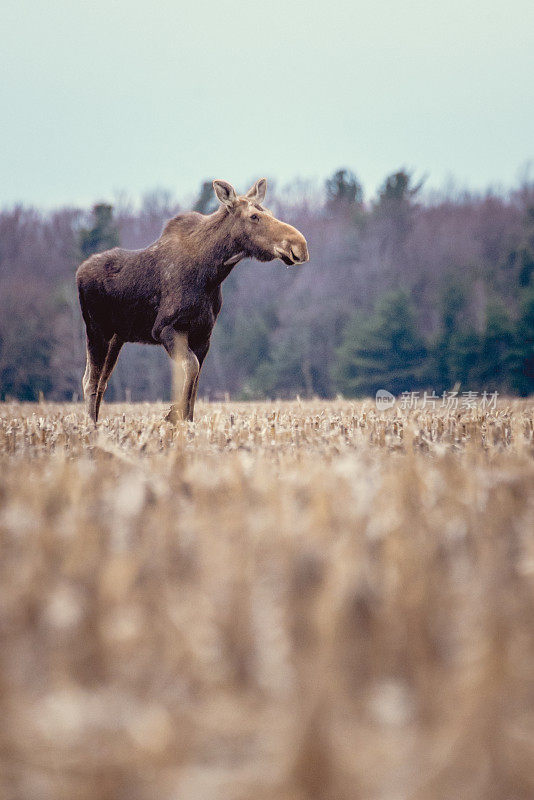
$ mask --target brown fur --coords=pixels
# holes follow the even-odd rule
[[[166,224],[160,238],[144,250],[132,251],[117,248],[91,256],[77,269],[77,287],[87,335],[87,364],[83,382],[87,410],[96,425],[101,400],[122,346],[126,341],[163,345],[175,363],[175,377],[181,374],[181,383],[174,412],[174,419],[192,419],[199,372],[209,348],[210,337],[222,304],[221,283],[242,258],[254,258],[264,262],[279,258],[287,264],[302,263],[308,260],[307,242],[299,231],[275,218],[262,204],[267,182],[262,178],[245,196],[237,196],[232,186],[224,181],[214,181],[214,189],[222,206],[210,216],[192,212],[177,215]]]

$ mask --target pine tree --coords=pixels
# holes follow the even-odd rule
[[[313,377],[306,374],[308,365],[305,341],[306,332],[302,331],[291,340],[285,339],[277,343],[272,347],[268,358],[260,362],[248,384],[247,390],[250,396],[255,398],[264,397],[293,397],[297,394],[310,395],[313,391]]]
[[[199,195],[193,207],[194,211],[204,214],[208,214],[214,211],[217,206],[217,201],[214,194],[212,182],[210,181],[204,181],[201,186]]]
[[[385,295],[377,304],[374,314],[369,317],[359,314],[352,319],[345,330],[342,343],[337,352],[337,364],[335,370],[336,384],[343,393],[350,396],[374,395],[378,389],[382,388],[396,394],[406,391],[418,390],[425,385],[427,353],[424,340],[418,332],[414,307],[408,294],[403,291],[395,291]]]
[[[423,180],[414,185],[412,181],[412,175],[403,169],[387,177],[378,192],[378,199],[375,205],[375,212],[378,216],[393,219],[400,233],[404,233],[409,225],[411,218],[411,212],[415,198],[422,188]]]
[[[482,337],[479,358],[474,377],[480,390],[506,390],[509,386],[510,371],[513,356],[514,340],[514,325],[505,307],[502,302],[495,300],[488,304],[486,311],[486,318],[484,331]]]
[[[80,230],[79,237],[79,244],[82,257],[86,259],[92,254],[116,247],[120,244],[119,231],[113,219],[113,208],[110,204],[100,203],[94,206],[92,211],[93,223],[92,228],[84,228]]]
[[[327,208],[334,213],[345,212],[353,210],[356,206],[360,206],[363,201],[363,189],[361,184],[354,173],[347,169],[338,169],[331,177],[327,179],[325,183],[327,199]]]
[[[468,384],[475,379],[475,373],[480,364],[481,337],[468,321],[469,291],[463,281],[450,277],[446,282],[440,298],[440,330],[431,347],[431,371],[436,390],[440,391],[449,390],[456,384],[469,388]]]
[[[534,274],[534,205],[530,205],[526,210],[523,225],[523,235],[518,247],[514,248],[509,254],[508,259],[508,266],[515,269],[519,286],[524,288],[529,286]]]
[[[522,397],[534,393],[534,285],[526,291],[522,301],[520,315],[517,321],[515,331],[515,344],[512,356],[512,386]]]

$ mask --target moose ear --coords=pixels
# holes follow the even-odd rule
[[[247,192],[246,197],[256,203],[261,204],[265,197],[267,186],[267,181],[265,178],[261,178],[255,183],[251,189]]]
[[[218,200],[229,209],[233,208],[237,200],[237,195],[232,185],[223,180],[213,180],[213,187]]]

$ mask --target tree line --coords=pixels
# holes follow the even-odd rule
[[[526,181],[511,192],[428,194],[406,169],[388,176],[373,198],[368,199],[354,171],[340,169],[327,179],[322,190],[302,180],[271,195],[270,206],[277,216],[297,226],[308,239],[311,261],[304,266],[286,269],[281,263],[242,262],[223,284],[224,304],[202,374],[200,396],[246,398],[310,396],[368,396],[381,387],[395,394],[419,390],[446,391],[454,388],[525,395],[534,392],[534,183]],[[158,237],[165,221],[181,208],[166,191],[148,193],[137,206],[121,198],[114,206],[100,202],[91,209],[67,208],[46,213],[21,205],[0,211],[0,398],[69,400],[80,396],[85,346],[74,280],[75,267],[90,254],[119,245],[131,249],[145,246]],[[170,398],[170,366],[161,348],[126,345],[108,388],[109,400]],[[205,181],[191,207],[206,214],[215,208],[211,182]]]

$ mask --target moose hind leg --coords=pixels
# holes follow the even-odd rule
[[[101,332],[96,328],[87,326],[87,360],[85,373],[82,382],[87,413],[96,426],[98,415],[98,407],[97,398],[99,382],[106,358],[109,344]]]
[[[196,402],[200,373],[205,358],[209,349],[210,343],[208,339],[207,343],[195,348],[194,352],[197,357],[199,364],[199,369],[196,378],[194,382],[190,400],[190,406],[189,411],[191,420],[193,419],[194,407]]]
[[[194,414],[194,409],[197,395],[198,385],[200,374],[200,368],[193,383],[191,394],[189,402],[189,414],[188,419],[193,420]]]
[[[167,418],[173,422],[181,420],[193,420],[194,390],[199,371],[199,362],[194,352],[189,348],[187,334],[177,332],[169,327],[161,332],[160,339],[172,360],[173,364],[173,378],[172,385],[173,405]]]
[[[107,388],[108,382],[116,363],[123,344],[123,341],[115,334],[109,343],[107,353],[100,377],[97,389],[96,406],[96,415],[98,419],[101,401]]]

